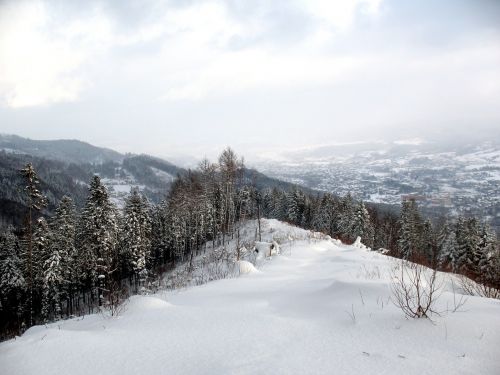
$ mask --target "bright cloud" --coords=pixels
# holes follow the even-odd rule
[[[0,92],[7,105],[14,108],[41,105],[57,102],[75,100],[87,83],[82,75],[78,74],[78,70],[92,55],[99,47],[99,42],[110,31],[106,19],[97,17],[64,25],[55,25],[51,20],[44,3],[38,2],[12,2],[2,8],[0,15]]]
[[[270,137],[280,137],[285,131],[292,147],[309,142],[351,141],[361,135],[378,139],[381,132],[402,139],[421,137],[436,129],[449,133],[457,127],[490,129],[500,121],[500,18],[500,7],[493,2],[457,2],[453,0],[408,2],[396,0],[308,0],[270,1],[196,0],[192,1],[150,0],[144,2],[95,0],[66,2],[42,0],[0,2],[0,131],[35,136],[46,135],[35,124],[52,124],[54,137],[66,136],[100,142],[105,127],[109,146],[138,144],[137,123],[142,131],[161,136],[144,140],[144,150],[165,149],[160,137],[171,140],[170,148],[191,144],[191,150],[204,149],[211,136],[216,148],[244,140],[250,149],[262,129]]]
[[[311,38],[304,38],[305,43],[293,46],[293,51],[270,47],[265,45],[237,50],[232,50],[231,43],[237,39],[259,38],[266,27],[262,22],[234,17],[224,2],[215,0],[194,3],[188,6],[161,8],[162,14],[149,24],[142,25],[131,31],[118,31],[111,18],[102,8],[96,7],[92,15],[79,18],[71,18],[60,23],[51,18],[49,4],[39,1],[11,3],[3,9],[0,24],[0,93],[9,107],[24,107],[76,100],[83,89],[92,84],[86,68],[98,54],[105,54],[115,47],[146,43],[156,39],[161,40],[158,58],[162,63],[162,69],[155,73],[160,74],[166,85],[164,99],[198,99],[207,95],[226,93],[258,87],[328,82],[335,80],[357,67],[360,62],[350,57],[323,56],[320,50],[309,50],[316,45]],[[352,24],[358,10],[375,13],[381,0],[316,1],[296,3],[297,8],[323,21],[314,32],[312,38],[323,35],[323,42],[331,37],[331,28],[345,30]],[[138,56],[139,60],[146,70],[148,64]]]

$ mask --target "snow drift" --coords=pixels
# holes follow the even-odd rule
[[[9,375],[28,374],[104,374],[108,375],[147,374],[424,374],[499,374],[498,347],[500,340],[500,301],[470,296],[462,310],[451,313],[459,292],[448,281],[438,304],[440,309],[450,311],[434,317],[434,324],[427,319],[409,320],[390,301],[390,270],[393,260],[377,252],[368,251],[361,246],[347,246],[320,234],[315,234],[272,220],[263,221],[263,241],[280,243],[281,255],[262,260],[256,273],[251,262],[243,261],[239,263],[241,274],[252,273],[252,277],[231,278],[173,292],[160,292],[152,296],[131,298],[120,316],[111,318],[98,314],[32,328],[21,337],[0,344],[0,373]],[[255,223],[249,223],[250,227],[247,233],[254,233]],[[449,281],[449,275],[438,275]]]

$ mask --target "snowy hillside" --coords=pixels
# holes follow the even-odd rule
[[[460,311],[434,316],[434,324],[427,319],[409,320],[390,301],[390,269],[393,265],[393,259],[357,246],[343,245],[327,237],[289,226],[274,220],[263,220],[263,241],[275,240],[281,244],[281,255],[255,261],[258,270],[243,266],[245,273],[236,278],[215,281],[199,286],[131,298],[118,318],[95,315],[31,328],[22,337],[0,344],[0,373],[9,375],[29,374],[249,374],[499,374],[498,347],[500,340],[500,300],[470,297]],[[459,297],[453,290],[449,275],[438,275],[444,279],[444,290],[438,302],[438,310],[451,310]],[[250,222],[242,231],[244,243],[254,239],[255,222]]]

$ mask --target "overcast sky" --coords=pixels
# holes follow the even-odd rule
[[[494,0],[337,0],[266,0],[84,1],[0,1],[0,132],[17,134],[36,139],[75,138],[122,151],[143,152],[166,157],[173,155],[212,156],[227,144],[251,158],[270,149],[282,149],[366,139],[427,138],[461,135],[485,135],[500,129],[500,1]]]

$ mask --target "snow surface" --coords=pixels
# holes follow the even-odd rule
[[[394,260],[381,254],[358,247],[344,245],[328,237],[301,230],[273,220],[265,220],[263,240],[280,242],[282,254],[262,261],[259,272],[242,273],[241,277],[215,281],[201,286],[170,292],[161,292],[151,296],[136,296],[129,299],[119,317],[108,317],[98,314],[31,328],[22,337],[0,344],[0,373],[12,375],[23,374],[104,374],[108,375],[145,374],[500,374],[498,345],[500,341],[500,301],[470,296],[461,311],[434,317],[434,324],[427,320],[407,320],[390,301],[390,269]],[[439,301],[439,309],[453,308],[455,299],[461,297],[452,293],[451,276],[440,274],[444,279],[446,288]]]
[[[239,269],[240,274],[244,274],[257,273],[259,272],[251,262],[242,260],[243,261],[238,261]]]

